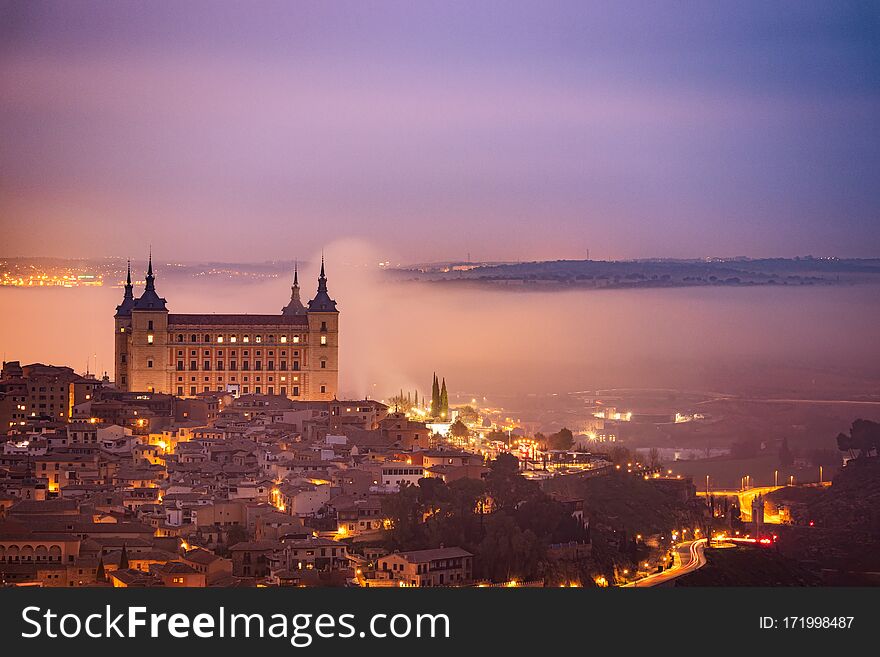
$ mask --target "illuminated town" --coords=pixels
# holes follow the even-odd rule
[[[743,475],[737,488],[681,473],[679,460],[665,466],[661,450],[635,451],[623,445],[628,425],[671,426],[706,423],[699,412],[633,413],[592,397],[581,431],[529,432],[508,414],[475,398],[451,405],[447,378],[433,374],[429,393],[402,390],[387,399],[338,399],[338,347],[345,339],[345,318],[330,295],[323,261],[313,299],[301,302],[298,270],[293,272],[290,298],[278,315],[180,315],[169,312],[150,259],[143,291],[136,295],[129,270],[115,318],[115,376],[76,373],[71,367],[5,361],[0,378],[0,419],[6,432],[0,463],[0,576],[5,586],[223,587],[333,586],[348,587],[646,587],[671,583],[706,566],[706,550],[778,550],[779,539],[816,527],[799,498],[831,487],[818,466],[818,477],[801,482],[778,465],[771,483]],[[877,426],[853,426],[853,439]]]

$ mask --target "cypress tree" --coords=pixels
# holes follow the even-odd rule
[[[448,397],[447,389],[444,376],[442,383],[440,394],[440,412],[442,417],[448,418],[449,414],[449,410]]]
[[[439,382],[435,372],[433,377],[432,390],[431,415],[435,417],[439,415],[440,409],[440,393]]]

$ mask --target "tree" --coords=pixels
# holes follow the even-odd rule
[[[123,542],[119,563],[119,570],[124,570],[129,568],[129,561],[126,546]]]
[[[453,437],[460,439],[468,438],[470,432],[466,425],[459,418],[452,424],[449,430]]]
[[[494,581],[508,581],[512,579],[526,580],[536,576],[538,564],[544,553],[540,542],[532,530],[522,531],[511,516],[504,514],[491,514],[486,523],[486,535],[479,547],[479,561],[483,574]]]
[[[842,433],[838,434],[837,439],[838,448],[842,451],[848,451],[853,458],[863,458],[872,455],[876,455],[880,449],[880,424],[868,420],[858,419],[852,423],[849,434]]]
[[[508,434],[498,430],[492,430],[486,435],[486,439],[491,441],[506,442],[508,438]]]
[[[390,548],[406,550],[421,549],[425,547],[425,529],[422,519],[422,505],[420,497],[420,486],[402,486],[397,494],[385,496],[381,503],[384,516],[391,521]]]
[[[433,376],[431,408],[430,408],[432,417],[436,417],[439,416],[440,408],[440,391],[438,378],[437,378],[436,371]]]
[[[404,395],[402,391],[399,394],[394,396],[389,399],[389,405],[395,408],[399,412],[408,413],[412,407],[412,402],[408,395]]]
[[[523,500],[533,495],[540,490],[537,484],[522,477],[519,471],[519,461],[514,455],[502,453],[494,460],[489,463],[490,471],[486,478],[486,486],[496,508],[501,509],[512,509]]]
[[[789,447],[787,437],[782,440],[779,452],[779,465],[783,467],[790,467],[794,462],[794,457]]]
[[[574,441],[572,431],[564,427],[549,437],[549,444],[552,450],[568,450],[573,445]]]
[[[473,424],[477,423],[479,416],[477,411],[474,407],[469,405],[462,406],[458,410],[458,416],[463,422]]]
[[[385,547],[391,550],[413,550],[456,545],[475,554],[475,575],[497,581],[537,579],[553,567],[546,554],[548,544],[589,540],[588,528],[572,516],[567,507],[544,492],[537,483],[527,480],[519,473],[519,461],[511,454],[502,454],[490,463],[490,471],[485,481],[465,478],[446,484],[439,478],[422,478],[417,486],[403,485],[399,492],[384,497],[382,503],[383,515],[391,520],[391,530],[385,536]]]
[[[538,445],[540,449],[544,450],[548,449],[548,444],[547,437],[541,432],[536,432],[534,436],[535,441]]]
[[[658,467],[662,465],[660,457],[660,452],[658,448],[652,447],[649,452],[649,464],[652,469]]]
[[[513,476],[519,474],[519,460],[513,455],[506,453],[502,453],[489,463],[490,474],[498,476]]]
[[[440,392],[440,414],[443,419],[448,418],[449,414],[449,406],[447,389],[445,380],[445,376],[442,381],[442,384]]]

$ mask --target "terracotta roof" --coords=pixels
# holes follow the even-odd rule
[[[47,500],[21,500],[10,509],[10,513],[16,515],[22,515],[39,514],[52,515],[61,514],[67,511],[78,511],[79,505],[75,500],[53,499]]]
[[[441,548],[404,552],[399,552],[388,555],[385,558],[393,556],[398,556],[411,563],[424,563],[440,559],[446,559],[464,557],[470,557],[474,555],[459,547],[452,547],[448,548]]]
[[[160,586],[164,584],[153,575],[132,569],[126,569],[122,570],[115,570],[108,574],[112,577],[129,586],[145,587]]]
[[[197,574],[198,572],[189,565],[179,561],[170,561],[154,567],[151,571],[159,574]]]
[[[287,547],[291,547],[295,549],[303,549],[327,547],[346,547],[346,545],[340,542],[334,540],[314,537],[308,537],[304,539],[298,539],[283,541],[283,544]]]
[[[169,329],[173,326],[232,326],[308,326],[308,320],[307,315],[279,315],[223,314],[169,314],[168,319]]]
[[[206,565],[214,562],[221,558],[212,552],[199,548],[188,551],[183,558],[187,561],[203,565]]]

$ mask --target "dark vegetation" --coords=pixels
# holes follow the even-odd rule
[[[498,581],[543,579],[549,568],[548,549],[552,544],[589,541],[588,531],[564,505],[543,492],[537,484],[527,480],[519,474],[517,458],[504,453],[490,464],[490,471],[485,481],[460,479],[448,485],[436,478],[421,479],[418,486],[408,486],[385,500],[382,511],[393,522],[387,545],[392,550],[413,550],[450,546],[459,546],[475,554],[475,578]]]
[[[794,560],[787,558],[772,548],[755,547],[751,548],[718,548],[705,550],[707,563],[703,568],[675,580],[675,586],[817,586],[822,583],[820,578],[814,573],[802,567]]]

